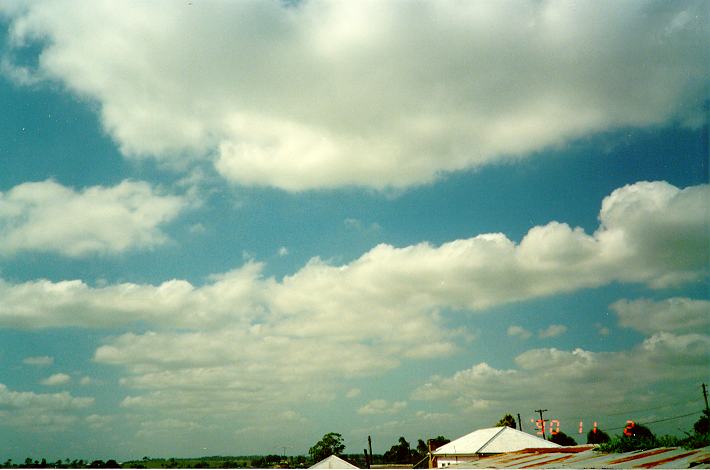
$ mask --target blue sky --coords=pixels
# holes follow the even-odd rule
[[[510,2],[457,4],[453,2],[306,2],[288,6],[267,2],[112,3],[63,1],[1,4],[0,154],[0,458],[129,457],[267,453],[303,453],[327,431],[342,432],[349,452],[360,452],[372,434],[374,451],[384,452],[402,435],[411,441],[443,434],[450,438],[493,424],[505,413],[520,413],[527,432],[535,409],[543,408],[580,442],[579,421],[613,430],[630,419],[651,423],[702,409],[701,382],[710,380],[708,122],[708,4],[701,2]],[[656,433],[676,433],[693,425],[693,416],[651,424]]]

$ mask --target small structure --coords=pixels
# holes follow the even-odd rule
[[[480,429],[459,438],[440,447],[433,452],[433,464],[439,469],[464,462],[469,462],[477,460],[484,456],[517,451],[528,448],[560,448],[560,445],[506,426]]]
[[[331,455],[308,468],[317,469],[357,469],[359,468],[342,459],[335,455]]]

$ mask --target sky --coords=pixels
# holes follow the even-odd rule
[[[524,431],[535,433],[536,408],[582,444],[594,423],[614,435],[633,419],[660,434],[688,431],[704,406],[701,384],[710,382],[710,201],[708,146],[710,3],[701,1],[331,1],[275,2],[8,1],[0,8],[0,459],[181,457],[206,455],[303,454],[327,432],[341,432],[349,453],[360,453],[371,435],[375,452],[384,452],[402,436],[411,442],[441,435],[452,439],[497,422],[505,413],[520,414]]]

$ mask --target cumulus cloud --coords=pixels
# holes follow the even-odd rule
[[[42,385],[51,386],[62,385],[66,384],[70,382],[71,378],[68,374],[62,373],[56,373],[44,379],[40,382]]]
[[[539,338],[551,338],[559,336],[563,334],[567,331],[567,327],[563,325],[554,324],[544,329],[539,331],[538,334]]]
[[[513,337],[518,337],[522,339],[528,339],[532,336],[531,332],[520,326],[516,325],[510,325],[507,330],[507,335]]]
[[[31,365],[36,366],[48,366],[53,364],[55,358],[48,356],[34,356],[32,357],[28,357],[22,360],[23,364]]]
[[[595,323],[594,327],[598,330],[597,331],[600,336],[608,336],[611,332],[609,328],[599,323]]]
[[[267,282],[259,281],[262,265],[255,263],[246,263],[242,268],[214,277],[211,284],[198,288],[183,280],[169,280],[157,286],[128,283],[93,287],[79,280],[54,282],[43,280],[12,284],[0,280],[0,323],[22,328],[39,328],[69,326],[98,327],[115,326],[141,321],[157,325],[180,327],[211,327],[226,322],[235,323],[256,321],[261,311],[261,295]]]
[[[658,301],[646,299],[631,300],[623,299],[618,301],[611,305],[611,309],[616,313],[621,326],[634,329],[647,334],[651,334],[659,332],[686,333],[701,331],[707,331],[710,326],[710,301],[693,299],[681,297],[677,297]]]
[[[114,336],[96,350],[94,360],[126,369],[122,384],[137,391],[123,401],[125,408],[187,409],[194,414],[246,409],[265,400],[286,405],[296,400],[326,400],[343,393],[332,379],[379,375],[398,366],[400,361],[451,355],[468,332],[449,328],[446,318],[459,310],[468,312],[483,311],[488,307],[617,282],[645,283],[652,287],[703,279],[707,271],[708,235],[704,209],[710,199],[707,185],[680,189],[658,182],[630,185],[616,190],[603,201],[599,227],[592,235],[558,222],[532,228],[518,244],[501,234],[484,234],[435,246],[425,243],[399,248],[381,244],[348,264],[334,266],[316,258],[294,273],[279,280],[264,277],[262,264],[250,261],[241,268],[212,278],[201,287],[176,279],[157,286],[126,283],[93,287],[81,281],[37,281],[15,284],[0,281],[0,325],[27,328],[70,326],[100,327],[141,323],[153,330]],[[486,408],[490,398],[480,397],[466,406]],[[672,342],[668,336],[655,347]],[[323,383],[314,391],[313,382]],[[511,334],[524,333],[513,328]]]
[[[4,241],[0,246],[0,254],[9,255],[24,251],[56,252],[66,256],[74,257],[97,253],[113,254],[136,248],[148,248],[164,243],[168,238],[158,227],[174,218],[186,204],[180,197],[161,195],[146,182],[125,181],[113,187],[95,186],[76,191],[51,180],[21,184],[0,195],[0,237]]]
[[[25,427],[33,429],[50,430],[62,428],[76,423],[78,419],[77,415],[80,411],[93,405],[95,399],[91,397],[75,397],[67,392],[44,394],[46,393],[22,392],[10,390],[5,384],[0,384],[0,408],[4,410],[3,419],[3,424],[11,426]]]
[[[96,381],[90,377],[88,376],[84,376],[80,379],[79,383],[83,386],[91,385],[96,383]]]
[[[181,162],[195,156],[210,159],[224,177],[239,184],[275,186],[289,190],[343,186],[401,187],[433,181],[440,174],[522,156],[584,135],[617,127],[655,125],[674,120],[693,127],[701,124],[708,81],[705,54],[709,13],[703,1],[663,4],[642,1],[570,3],[566,1],[467,3],[453,1],[391,2],[333,2],[314,0],[286,6],[281,2],[198,3],[178,6],[168,2],[122,2],[65,0],[58,2],[4,2],[0,9],[9,22],[9,49],[2,61],[4,74],[21,83],[58,82],[69,91],[98,103],[102,125],[129,158],[148,157]],[[41,45],[37,68],[28,68],[15,59],[16,50],[34,42]]]
[[[114,416],[94,414],[85,417],[84,420],[87,425],[91,428],[97,430],[104,430],[109,429],[115,420]]]
[[[457,409],[472,414],[490,413],[492,420],[498,411],[510,409],[533,410],[540,397],[544,397],[544,402],[554,404],[553,417],[565,417],[567,425],[576,424],[573,418],[588,417],[600,418],[627,411],[631,401],[640,409],[677,402],[679,396],[694,396],[697,390],[695,384],[703,380],[707,371],[707,358],[710,353],[710,336],[698,334],[676,335],[669,333],[657,333],[632,349],[618,352],[594,352],[578,348],[570,351],[548,348],[528,350],[515,358],[515,369],[497,369],[483,362],[446,377],[436,376],[413,392],[411,399],[451,404]],[[599,420],[606,427],[611,420]],[[617,421],[629,418],[622,415]],[[486,407],[477,406],[483,402]]]
[[[392,402],[382,399],[376,399],[369,402],[358,409],[358,414],[365,415],[390,415],[397,414],[406,408],[407,404],[405,401],[398,401]]]

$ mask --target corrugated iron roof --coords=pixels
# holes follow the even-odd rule
[[[552,449],[529,449],[482,457],[476,460],[449,465],[453,468],[585,468],[589,469],[602,468],[710,468],[710,446],[691,450],[674,447],[663,447],[649,450],[607,454],[594,450],[594,446],[589,445]]]

